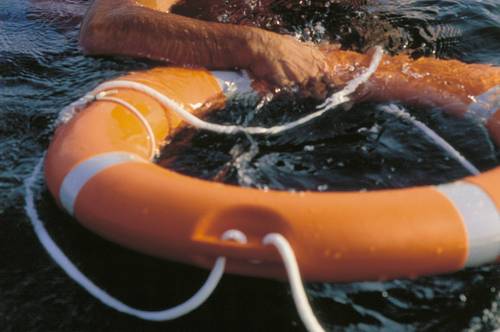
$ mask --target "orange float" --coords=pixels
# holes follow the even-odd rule
[[[268,233],[279,233],[289,241],[295,252],[302,276],[309,281],[351,281],[411,277],[448,272],[497,261],[500,254],[500,167],[453,183],[401,189],[361,192],[291,192],[263,191],[210,182],[182,175],[155,165],[152,157],[184,123],[183,119],[157,98],[133,88],[106,89],[102,86],[95,91],[98,97],[58,128],[48,151],[45,164],[45,176],[49,189],[59,204],[89,229],[112,241],[147,254],[204,267],[211,267],[218,256],[226,256],[228,272],[253,276],[284,278],[283,262],[274,248],[262,245],[262,240]],[[482,120],[496,142],[500,145],[500,69],[484,65],[466,65],[459,62],[428,59],[412,61],[403,56],[384,58],[368,84],[379,88],[369,90],[377,93],[364,93],[362,98],[380,100],[393,99],[442,106],[455,113],[467,113]],[[119,80],[149,87],[195,115],[222,107],[229,91],[251,89],[250,81],[239,73],[173,68],[158,68],[124,76]],[[368,57],[352,52],[336,52],[330,54],[341,85],[352,75],[351,63],[365,64]],[[230,229],[238,229],[247,236],[247,244],[221,240],[221,234]]]

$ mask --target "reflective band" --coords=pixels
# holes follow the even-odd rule
[[[474,102],[469,105],[467,112],[485,123],[500,109],[500,85],[497,85],[481,95],[474,98]]]
[[[478,266],[487,263],[494,262],[500,254],[500,219],[498,211],[494,203],[487,193],[478,186],[470,183],[460,181],[453,183],[437,186],[437,189],[442,193],[447,196],[461,214],[467,231],[469,253],[465,266],[468,267]]]
[[[81,190],[89,180],[93,178],[98,173],[110,167],[129,162],[145,162],[147,161],[136,155],[126,152],[112,152],[95,156],[80,163],[69,172],[64,179],[60,189],[59,196],[62,205],[70,215],[74,215],[74,209],[76,200]]]
[[[235,94],[243,94],[250,93],[254,92],[254,91],[251,85],[252,81],[248,75],[246,71],[237,72],[233,71],[211,71],[217,80],[221,89],[226,96],[229,96]]]

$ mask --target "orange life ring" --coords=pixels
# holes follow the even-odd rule
[[[275,249],[261,245],[262,238],[269,233],[282,233],[293,246],[304,279],[314,281],[347,281],[409,277],[447,272],[496,261],[500,255],[500,167],[457,182],[440,185],[368,192],[307,192],[291,193],[243,188],[191,178],[160,167],[151,162],[151,151],[156,149],[183,124],[182,119],[154,98],[136,90],[120,88],[113,92],[113,99],[95,100],[58,128],[48,151],[45,164],[46,181],[57,202],[78,219],[84,226],[110,240],[148,254],[204,267],[211,267],[216,257],[226,256],[228,272],[255,276],[283,278],[285,273],[281,259]],[[455,61],[436,61],[429,58],[410,63],[405,57],[395,57],[382,63],[372,80],[384,81],[385,90],[379,90],[381,99],[386,99],[392,83],[388,79],[388,74],[401,84],[423,89],[428,96],[426,102],[455,104],[453,111],[467,111],[483,119],[496,143],[500,145],[500,113],[498,109],[500,94],[500,70],[480,65],[464,65]],[[237,73],[173,68],[158,68],[142,72],[132,73],[119,79],[144,84],[176,101],[195,114],[222,107],[229,86],[250,90],[250,82]],[[242,244],[220,240],[221,234],[230,229],[239,229],[248,236],[248,243]],[[340,64],[337,70],[342,74],[344,65],[358,61],[354,52],[333,55]],[[139,115],[130,112],[127,103],[140,111]],[[400,89],[400,98],[407,98],[404,89]],[[436,75],[449,81],[434,81]],[[427,71],[433,73],[433,77],[424,75]]]

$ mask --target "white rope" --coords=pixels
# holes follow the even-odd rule
[[[226,257],[219,257],[203,286],[187,301],[175,307],[159,311],[147,311],[134,308],[118,300],[96,285],[75,266],[50,236],[39,216],[35,205],[34,192],[34,186],[41,173],[44,157],[42,157],[35,167],[30,177],[25,180],[25,210],[30,220],[38,240],[49,255],[58,266],[74,281],[103,304],[120,312],[148,321],[163,321],[176,319],[187,314],[202,305],[214,291],[224,272],[226,261]],[[299,270],[293,250],[287,240],[280,234],[271,233],[264,237],[263,241],[264,245],[274,245],[278,250],[284,262],[288,274],[293,296],[299,315],[307,329],[311,332],[324,332],[313,313],[304,290]],[[247,243],[247,237],[239,230],[228,230],[222,236],[222,240],[231,240],[240,243]]]
[[[453,158],[457,161],[467,170],[473,175],[479,175],[480,171],[458,151],[444,139],[422,122],[416,119],[407,112],[404,108],[400,107],[395,104],[390,104],[377,107],[383,111],[405,120],[411,123],[419,129],[433,141],[437,145],[446,152]]]
[[[329,110],[350,100],[348,96],[354,92],[360,85],[368,81],[378,67],[383,55],[383,51],[381,47],[377,47],[370,65],[366,71],[348,83],[344,89],[335,93],[322,104],[318,106],[318,111],[286,124],[270,127],[247,127],[236,125],[224,125],[212,123],[203,120],[188,111],[180,104],[176,101],[166,96],[154,89],[144,84],[137,82],[122,80],[118,80],[106,82],[100,85],[94,90],[93,94],[97,94],[104,91],[120,88],[131,89],[147,94],[159,102],[173,111],[191,125],[197,128],[221,134],[227,134],[244,133],[252,135],[276,135],[300,126],[322,115]]]
[[[383,55],[382,49],[377,47],[369,68],[363,73],[348,83],[345,88],[334,94],[318,107],[318,111],[286,124],[267,128],[263,127],[246,127],[234,125],[221,125],[204,121],[188,111],[179,103],[148,86],[137,82],[119,80],[103,83],[92,92],[71,105],[61,114],[60,121],[67,122],[83,107],[94,100],[110,101],[122,105],[132,112],[141,122],[145,128],[150,138],[151,148],[151,159],[155,154],[156,142],[154,134],[150,125],[140,112],[132,105],[120,99],[112,97],[106,97],[107,91],[119,88],[131,89],[145,93],[173,111],[191,125],[197,128],[223,134],[245,133],[252,135],[272,135],[279,134],[302,125],[322,115],[329,110],[349,100],[349,96],[362,84],[369,80],[378,67]],[[66,273],[72,279],[89,293],[104,304],[120,312],[146,320],[155,321],[173,320],[198,308],[211,294],[219,282],[225,269],[226,258],[218,257],[207,280],[197,293],[184,303],[169,309],[158,311],[145,311],[131,307],[115,298],[96,285],[77,268],[62,251],[50,236],[39,217],[35,206],[33,190],[34,185],[41,172],[44,158],[42,158],[36,166],[32,174],[25,182],[25,209],[40,242],[49,255]],[[292,288],[292,293],[300,316],[308,330],[314,332],[324,331],[317,321],[311,309],[307,300],[293,251],[284,237],[278,234],[270,234],[263,239],[265,244],[274,244],[282,256],[286,266]],[[244,234],[235,230],[230,230],[223,234],[222,239],[246,243],[246,238]]]
[[[150,146],[149,160],[155,159],[156,151],[156,140],[153,129],[147,120],[141,112],[135,107],[129,103],[121,99],[114,97],[110,97],[105,93],[101,93],[96,96],[96,101],[105,101],[115,103],[121,105],[127,109],[140,121],[147,133]]]
[[[282,258],[287,272],[292,291],[292,295],[299,315],[307,330],[311,332],[324,332],[324,330],[318,321],[311,308],[304,289],[303,284],[298,266],[295,255],[291,246],[287,240],[281,234],[271,233],[264,237],[263,244],[275,246]]]
[[[367,70],[363,73],[349,82],[342,90],[334,94],[330,97],[326,99],[324,103],[318,106],[318,108],[328,110],[341,104],[349,101],[348,96],[357,90],[360,85],[368,81],[377,69],[383,57],[384,53],[382,47],[376,45],[375,51],[373,55],[372,60]]]
[[[55,127],[59,127],[59,126],[68,122],[81,110],[86,107],[92,102],[96,100],[96,96],[92,94],[88,93],[87,94],[75,101],[63,108],[60,112],[55,122]]]
[[[73,280],[93,296],[105,305],[118,311],[144,320],[155,321],[159,321],[172,320],[187,314],[200,306],[206,301],[218,284],[224,272],[226,260],[224,257],[217,258],[216,262],[205,283],[189,300],[175,307],[159,311],[147,311],[133,308],[108,294],[107,292],[97,286],[74,265],[49,235],[43,223],[40,219],[35,205],[33,188],[41,172],[44,158],[41,158],[30,177],[25,180],[25,210],[31,222],[38,239],[48,254],[61,269]],[[246,237],[239,231],[231,230],[223,234],[222,239],[236,241],[242,243],[246,242]]]

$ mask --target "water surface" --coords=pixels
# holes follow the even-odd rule
[[[76,99],[101,81],[135,69],[148,68],[154,64],[119,58],[89,58],[82,55],[77,46],[78,23],[88,5],[87,1],[5,0],[0,2],[0,295],[0,328],[4,331],[186,331],[212,330],[233,331],[304,331],[295,312],[287,285],[279,282],[231,276],[227,276],[206,305],[187,317],[171,323],[146,323],[123,315],[103,307],[67,278],[48,258],[34,236],[23,209],[23,179],[30,174],[34,166],[47,147],[54,129],[53,122],[62,107]],[[378,331],[382,330],[421,331],[487,331],[500,326],[498,308],[500,301],[498,293],[500,270],[496,267],[484,267],[444,276],[386,282],[343,284],[309,284],[308,291],[312,305],[321,322],[331,331]],[[206,271],[146,257],[108,243],[84,230],[56,207],[41,184],[37,202],[40,213],[57,241],[91,278],[115,295],[130,303],[146,309],[157,309],[176,304],[190,296],[206,276]],[[383,1],[381,6],[367,7],[361,11],[345,13],[347,17],[369,15],[377,15],[392,22],[395,49],[410,51],[416,56],[426,54],[472,62],[500,64],[500,17],[498,1],[416,1]],[[482,145],[481,151],[490,151],[477,157],[481,167],[490,167],[494,156],[491,149]],[[471,138],[454,133],[452,139],[457,142]],[[310,143],[292,142],[303,150]],[[358,46],[340,36],[345,45]],[[477,137],[480,142],[488,142],[486,137]],[[466,125],[456,124],[464,130]],[[347,124],[343,129],[349,133]]]

